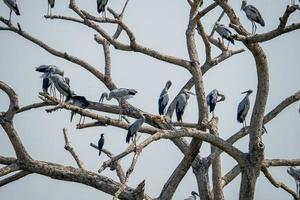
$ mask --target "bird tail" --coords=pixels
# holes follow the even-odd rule
[[[15,11],[16,15],[20,16],[21,15],[17,6],[16,5]]]
[[[211,104],[210,107],[210,114],[213,110],[214,111],[216,104]]]
[[[259,21],[260,24],[263,28],[265,25],[265,23],[263,19],[261,18]]]
[[[126,143],[129,143],[130,141],[131,135],[131,131],[130,133],[129,129],[126,137]]]
[[[234,44],[234,39],[231,37],[229,37],[229,41],[233,44]]]
[[[178,123],[179,122],[182,120],[182,114],[183,114],[180,110],[176,110],[176,115]]]
[[[98,6],[97,9],[99,14],[105,10],[105,7],[103,6]]]
[[[75,111],[71,111],[71,116],[70,121],[71,123],[75,114],[76,114]]]

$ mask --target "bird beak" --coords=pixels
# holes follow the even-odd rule
[[[194,95],[196,94],[190,91],[188,91],[189,94]]]
[[[248,90],[241,93],[242,94],[248,93],[248,92]]]
[[[222,98],[218,100],[218,102],[225,101],[226,97],[225,99],[225,95],[219,93],[219,96]]]

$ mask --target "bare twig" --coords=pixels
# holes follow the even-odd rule
[[[281,182],[277,182],[272,176],[268,170],[264,165],[261,169],[261,170],[264,174],[265,176],[272,184],[274,186],[277,188],[281,188],[293,196],[295,200],[299,200],[299,198],[298,198],[296,193],[291,189],[285,185],[285,184]]]
[[[0,180],[0,187],[1,187],[10,183],[18,180],[32,173],[26,171],[22,171],[20,172],[19,172],[15,174],[4,179]]]
[[[68,151],[69,151],[72,156],[75,160],[79,168],[83,169],[85,168],[83,163],[79,158],[74,149],[71,145],[69,141],[68,136],[67,129],[65,128],[63,128],[63,132],[64,136],[65,144],[64,148]]]

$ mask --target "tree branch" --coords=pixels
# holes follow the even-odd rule
[[[281,188],[293,196],[295,200],[296,200],[300,199],[298,198],[296,193],[291,189],[285,185],[285,184],[281,182],[277,182],[272,176],[268,170],[265,166],[262,166],[261,170],[264,174],[266,178],[270,181],[273,186],[277,188]]]
[[[65,144],[64,148],[68,151],[69,151],[72,156],[75,160],[79,168],[83,169],[85,168],[83,163],[79,158],[74,149],[71,145],[69,141],[68,136],[67,129],[65,128],[63,128],[63,132],[64,136]]]
[[[1,187],[10,183],[18,180],[32,173],[24,171],[22,171],[20,172],[19,172],[11,176],[4,179],[0,180],[0,187]]]

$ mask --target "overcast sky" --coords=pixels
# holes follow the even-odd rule
[[[107,158],[103,155],[99,158],[97,152],[89,146],[90,142],[97,142],[101,133],[105,133],[105,147],[116,155],[126,149],[125,136],[126,130],[109,127],[105,128],[101,127],[81,130],[76,130],[76,124],[79,116],[70,124],[70,111],[59,111],[49,114],[43,108],[16,115],[15,126],[25,146],[34,159],[44,160],[69,165],[76,166],[74,160],[64,149],[62,128],[67,127],[72,144],[89,170],[96,171]],[[71,87],[76,93],[86,96],[89,100],[98,101],[101,93],[107,90],[103,84],[81,67],[51,55],[39,47],[27,41],[14,33],[1,31],[0,36],[0,80],[10,85],[19,94],[21,107],[39,101],[38,95],[42,82],[39,75],[34,69],[43,64],[54,64],[60,67],[71,80]],[[130,0],[124,19],[134,33],[139,43],[167,54],[187,59],[185,32],[188,21],[189,7],[186,1],[158,0]],[[189,73],[182,68],[153,59],[137,53],[117,51],[111,46],[112,68],[112,78],[118,87],[135,88],[139,93],[129,101],[134,105],[153,114],[157,114],[157,101],[159,94],[167,80],[172,80],[173,84],[170,90],[170,97],[173,98],[190,77]],[[12,16],[12,23],[20,22],[23,30],[42,40],[54,48],[82,58],[103,72],[104,68],[104,59],[102,48],[93,39],[94,31],[80,25],[70,22],[47,20],[43,18],[47,10],[47,1],[18,0],[21,17]],[[239,101],[243,98],[242,91],[253,88],[254,92],[250,97],[251,110],[254,102],[257,82],[256,70],[253,57],[248,51],[226,60],[203,76],[206,93],[216,88],[226,96],[226,101],[219,104],[216,109],[216,114],[220,119],[219,126],[220,137],[226,139],[242,127],[236,120],[236,112]],[[299,90],[300,81],[299,54],[300,32],[296,31],[262,44],[268,58],[270,78],[270,89],[266,112],[272,109],[285,98]],[[87,197],[91,200],[111,198],[106,194],[80,184],[57,181],[38,175],[30,175],[21,180],[0,188],[0,196],[4,199],[16,200],[21,199],[82,199]],[[148,147],[142,152],[134,172],[130,178],[129,185],[134,187],[146,178],[146,193],[153,197],[157,197],[166,181],[181,160],[183,155],[171,141],[159,141]],[[298,111],[300,103],[297,102],[285,110],[275,119],[266,125],[269,134],[263,137],[266,158],[300,158],[299,138],[300,118]],[[282,1],[266,0],[253,0],[249,1],[260,10],[267,26],[257,28],[257,32],[261,33],[276,28],[289,0]],[[266,199],[271,196],[273,200],[292,199],[289,195],[280,189],[274,188],[261,174],[256,189],[256,199]],[[180,200],[188,196],[192,190],[197,190],[195,178],[191,169],[178,187],[173,199]],[[271,168],[271,173],[279,180],[295,189],[295,182],[286,172],[286,167]],[[4,131],[0,128],[0,155],[14,156],[14,152]],[[183,119],[190,122],[197,122],[196,99],[191,97]],[[240,177],[224,189],[226,199],[234,200],[238,199]],[[68,1],[57,1],[52,13],[62,15],[75,15],[68,8]],[[240,9],[241,1],[229,0],[245,27],[250,31],[251,24]],[[216,8],[212,13],[203,19],[206,32],[210,32],[221,10]],[[80,7],[96,15],[96,1],[77,0]],[[222,158],[223,163],[222,170],[224,174],[234,166],[235,162],[224,154]],[[201,38],[197,35],[197,43],[200,57],[203,64],[205,53]],[[108,6],[119,12],[125,1],[109,1]],[[6,110],[8,103],[7,97],[0,91],[0,111]],[[2,0],[0,6],[0,16],[9,17],[9,10]],[[235,144],[243,151],[248,150],[248,137]],[[300,21],[300,12],[295,12],[290,18],[289,23]],[[210,152],[210,145],[204,145],[201,151],[202,157]],[[115,172],[107,170],[102,173],[116,180]],[[128,166],[131,156],[121,161],[125,170]],[[107,32],[113,33],[116,27],[105,25]],[[245,48],[237,42],[233,49]],[[225,16],[221,23],[228,24],[228,20]],[[219,54],[219,50],[213,50],[214,56]],[[121,39],[126,42],[126,37],[122,35]],[[204,6],[212,2],[205,1]],[[111,100],[112,105],[118,103]]]

